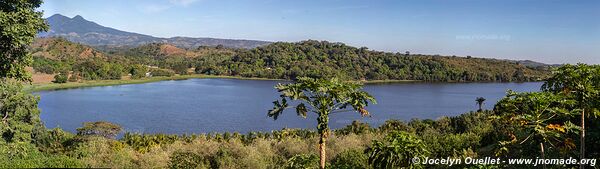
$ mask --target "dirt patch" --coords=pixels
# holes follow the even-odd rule
[[[186,54],[186,51],[183,49],[181,49],[169,44],[165,44],[160,46],[160,50],[161,54],[168,55],[166,56],[175,55],[182,55]]]
[[[33,68],[31,67],[27,67],[26,70],[32,74],[32,83],[35,84],[45,84],[52,83],[52,82],[54,79],[55,74],[47,74],[35,72]]]

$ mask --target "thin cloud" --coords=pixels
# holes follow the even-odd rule
[[[172,6],[165,5],[149,4],[150,5],[146,5],[142,7],[142,9],[144,12],[151,13],[156,13],[164,11],[170,8]]]
[[[175,5],[184,6],[188,6],[193,3],[200,1],[198,0],[169,0],[170,3]]]

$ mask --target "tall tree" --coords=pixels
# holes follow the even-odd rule
[[[42,0],[2,0],[0,3],[0,59],[0,77],[5,78],[13,78],[22,81],[30,81],[31,79],[30,75],[26,72],[25,67],[30,65],[33,60],[31,54],[27,51],[28,46],[33,40],[37,33],[41,31],[45,31],[49,28],[42,17],[42,13],[35,10],[36,8],[40,7]]]
[[[282,114],[286,108],[294,108],[298,116],[306,118],[308,112],[313,112],[318,116],[317,120],[318,124],[317,129],[320,136],[319,144],[320,152],[320,167],[325,169],[326,153],[326,141],[330,133],[328,125],[329,119],[329,115],[335,113],[355,111],[364,116],[370,115],[365,108],[370,102],[375,104],[376,100],[371,95],[366,92],[362,91],[362,85],[355,83],[347,82],[343,82],[337,79],[328,80],[324,79],[315,79],[304,77],[300,77],[295,83],[285,84],[279,84],[275,87],[281,94],[281,99],[274,101],[274,108],[268,112],[268,116],[277,120],[278,116]],[[288,99],[296,101],[297,106],[289,106]]]
[[[579,64],[577,65],[566,65],[558,68],[542,87],[542,91],[547,91],[555,93],[562,93],[576,100],[579,108],[577,111],[580,111],[580,123],[581,127],[580,136],[580,158],[585,159],[585,140],[586,130],[585,122],[587,117],[591,114],[600,115],[600,111],[598,110],[600,97],[600,66],[592,66],[584,64]],[[585,168],[582,164],[580,168]],[[590,114],[586,114],[587,111]]]
[[[29,142],[31,139],[31,134],[34,128],[40,126],[39,113],[37,106],[38,98],[30,94],[23,92],[21,84],[10,79],[15,79],[19,81],[28,81],[32,80],[24,68],[32,63],[32,58],[27,49],[37,33],[41,31],[47,30],[48,26],[42,17],[42,12],[35,11],[41,4],[42,0],[2,0],[0,3],[0,110],[2,121],[0,124],[0,133],[2,137],[0,141],[9,143],[16,142]]]
[[[482,97],[479,97],[475,99],[476,103],[479,107],[478,111],[481,112],[483,110],[482,107],[484,103],[486,100],[486,99]]]

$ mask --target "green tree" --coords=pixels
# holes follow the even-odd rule
[[[38,109],[37,105],[39,98],[33,95],[23,92],[22,91],[22,85],[17,82],[4,80],[0,80],[0,115],[1,120],[0,125],[0,134],[2,137],[0,143],[4,142],[8,143],[19,142],[31,142],[31,135],[35,128],[41,126],[41,124],[39,116],[40,112]]]
[[[590,115],[585,113],[588,112],[596,116],[600,115],[600,111],[598,109],[600,106],[600,66],[592,66],[584,64],[579,64],[577,65],[566,65],[558,68],[542,87],[542,91],[547,91],[555,93],[562,93],[572,98],[577,101],[578,110],[580,113],[580,125],[581,129],[580,134],[580,158],[585,159],[585,144],[586,128],[585,124],[586,118]]]
[[[476,103],[479,107],[478,111],[480,112],[483,111],[482,107],[484,103],[486,100],[485,98],[481,97],[477,97],[475,101],[476,101]]]
[[[369,157],[369,163],[375,168],[387,169],[408,167],[409,168],[423,168],[422,164],[415,161],[410,161],[414,158],[424,159],[429,153],[426,148],[425,144],[419,139],[413,135],[405,132],[394,131],[388,134],[387,134],[383,141],[374,141],[371,147],[369,147],[366,151]]]
[[[146,66],[140,65],[135,65],[131,67],[130,72],[131,76],[133,79],[137,79],[145,77],[147,72],[148,72],[148,68]]]
[[[317,114],[317,129],[320,136],[319,144],[320,152],[320,167],[324,169],[326,158],[326,141],[330,133],[328,125],[329,121],[329,114],[352,111],[356,111],[365,116],[370,113],[365,109],[369,102],[376,103],[375,99],[371,95],[366,92],[362,91],[362,85],[355,83],[345,82],[335,79],[330,80],[322,79],[315,79],[304,77],[298,79],[295,83],[285,84],[279,84],[275,87],[281,94],[281,99],[274,101],[274,108],[268,112],[268,116],[277,119],[279,115],[283,113],[286,108],[295,108],[297,115],[306,118],[308,111]],[[287,99],[290,99],[298,102],[297,106],[290,106]]]
[[[29,66],[32,63],[33,59],[28,50],[28,46],[33,40],[37,33],[49,29],[42,16],[42,12],[36,11],[36,8],[40,7],[42,0],[4,0],[0,2],[0,62],[0,78],[14,78],[21,81],[31,81],[30,75],[26,72],[25,67]]]
[[[575,133],[580,128],[569,121],[573,117],[577,115],[577,112],[571,111],[575,101],[567,98],[561,94],[555,94],[548,92],[517,93],[510,91],[506,97],[499,101],[496,105],[494,111],[499,115],[495,118],[500,122],[505,125],[498,128],[508,129],[510,137],[508,141],[501,141],[498,154],[510,152],[508,146],[518,146],[514,148],[522,153],[515,154],[528,155],[527,150],[532,146],[539,145],[540,158],[545,159],[547,149],[545,149],[546,145],[550,145],[557,149],[570,150],[574,148],[573,139],[569,138],[569,133]]]
[[[57,83],[66,83],[68,79],[68,76],[66,74],[62,73],[61,73],[59,74],[58,74],[54,76],[54,81],[52,82]]]

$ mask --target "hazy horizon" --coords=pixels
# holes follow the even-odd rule
[[[375,2],[365,1],[277,1],[270,0],[250,1],[173,0],[151,1],[117,1],[110,3],[103,1],[79,1],[58,0],[45,2],[40,9],[44,11],[44,18],[58,13],[70,17],[80,15],[86,19],[111,28],[159,37],[172,37],[177,36],[295,42],[310,39],[341,42],[358,47],[364,46],[374,50],[393,52],[409,51],[413,53],[467,56],[517,60],[530,60],[552,64],[584,62],[582,63],[599,64],[600,59],[597,55],[600,51],[600,22],[595,17],[600,16],[600,1],[580,1],[576,4],[572,4],[567,1],[437,1],[379,1]]]

